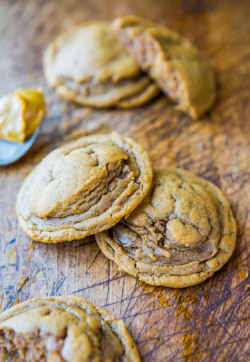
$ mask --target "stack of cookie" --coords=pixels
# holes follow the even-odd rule
[[[235,247],[236,235],[236,224],[228,202],[220,190],[210,182],[181,169],[167,168],[153,169],[147,152],[133,140],[115,133],[83,137],[58,148],[45,157],[28,176],[20,189],[17,199],[17,216],[23,230],[34,240],[49,243],[67,242],[93,235],[103,253],[117,264],[120,269],[151,285],[181,288],[195,285],[210,277],[228,261]],[[131,107],[143,104],[158,94],[159,88],[178,104],[182,110],[197,118],[210,108],[215,98],[215,85],[213,73],[199,55],[195,47],[177,34],[159,25],[134,17],[126,17],[115,20],[112,25],[108,22],[91,22],[75,28],[57,38],[47,49],[44,60],[45,72],[49,84],[57,89],[58,94],[64,98],[86,105],[98,107]],[[105,311],[81,298],[71,297],[50,297],[25,302],[0,315],[0,357],[4,360],[95,361],[141,361],[137,349],[123,322],[117,320]]]
[[[22,228],[34,240],[50,243],[65,242],[95,234],[98,244],[105,255],[116,263],[120,269],[137,277],[148,284],[172,287],[186,287],[200,283],[212,275],[228,261],[235,247],[236,227],[228,201],[215,185],[184,170],[169,168],[152,170],[151,162],[145,150],[130,138],[123,137],[115,133],[104,135],[87,136],[65,145],[51,152],[27,177],[20,190],[17,200],[17,215]]]
[[[128,16],[119,19],[115,19],[113,23],[102,21],[94,21],[78,26],[63,34],[50,44],[44,56],[44,67],[45,75],[49,85],[56,88],[57,93],[63,98],[84,105],[96,107],[115,107],[126,108],[139,106],[147,102],[156,96],[160,89],[171,99],[178,104],[179,109],[189,114],[194,118],[198,118],[211,108],[215,100],[216,91],[214,74],[205,61],[201,58],[197,49],[187,40],[175,32],[161,25],[133,16]]]
[[[65,242],[95,234],[96,240],[103,253],[117,264],[119,269],[139,278],[143,282],[153,285],[182,288],[197,284],[211,276],[227,262],[234,250],[236,238],[236,225],[228,202],[220,190],[213,184],[184,170],[171,168],[153,169],[149,157],[145,150],[132,139],[112,134],[87,136],[58,148],[43,159],[27,177],[20,190],[17,200],[17,215],[22,228],[34,240],[49,243]],[[5,361],[15,357],[24,361],[44,360],[55,361],[141,361],[135,345],[123,322],[117,320],[100,307],[95,306],[81,298],[71,297],[49,297],[26,302],[14,307],[0,316],[0,355]]]

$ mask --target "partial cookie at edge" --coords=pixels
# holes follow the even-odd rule
[[[72,296],[65,296],[63,297],[53,297],[39,298],[28,301],[11,308],[0,315],[0,338],[1,342],[0,355],[7,357],[19,358],[18,360],[27,360],[26,358],[36,359],[45,358],[53,358],[60,360],[70,361],[75,360],[85,362],[92,360],[93,357],[103,359],[117,360],[125,362],[140,361],[139,354],[131,336],[128,332],[123,322],[117,319],[103,309],[81,298]]]

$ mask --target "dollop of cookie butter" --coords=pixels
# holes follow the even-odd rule
[[[19,193],[17,201],[17,213],[22,227],[28,234],[36,240],[51,242],[66,241],[80,238],[111,227],[123,217],[127,215],[139,204],[150,188],[152,177],[152,170],[150,161],[145,151],[131,139],[114,134],[108,135],[99,135],[84,137],[67,145],[63,146],[52,152],[40,163],[26,179]]]
[[[139,355],[132,339],[122,321],[118,321],[111,315],[100,307],[96,306],[81,298],[73,297],[50,297],[42,299],[37,299],[22,303],[0,315],[0,359],[6,361],[70,361],[86,362],[99,361],[122,361],[126,362],[131,361],[140,361]]]
[[[120,268],[150,284],[163,285],[175,287],[183,287],[196,284],[206,279],[226,263],[234,250],[236,237],[236,225],[229,205],[225,197],[215,185],[184,170],[169,168],[155,170],[151,189],[140,205],[127,217],[122,220],[108,231],[98,234],[96,239],[104,254],[116,262]]]
[[[5,96],[0,99],[0,138],[16,142],[23,142],[32,135],[41,122],[45,114],[46,105],[42,89],[21,89],[21,88]]]

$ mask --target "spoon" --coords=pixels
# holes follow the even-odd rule
[[[30,138],[23,142],[15,142],[9,141],[2,139],[0,139],[0,166],[3,166],[8,165],[14,162],[19,159],[30,149],[38,135],[39,131],[39,128],[37,128]]]

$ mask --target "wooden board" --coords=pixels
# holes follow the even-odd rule
[[[250,2],[246,0],[202,1],[196,0],[168,1],[160,0],[88,1],[0,0],[0,97],[18,87],[43,86],[48,104],[47,115],[36,143],[24,158],[10,166],[0,169],[0,285],[1,307],[4,310],[21,301],[49,295],[75,295],[83,297],[105,308],[118,318],[122,318],[135,340],[144,361],[247,361],[249,357],[248,331],[249,305],[248,293],[247,244],[250,238],[249,219],[249,192],[250,166],[249,162],[250,112]],[[131,277],[119,272],[115,264],[106,259],[99,250],[93,238],[55,245],[48,245],[31,241],[20,228],[16,220],[15,209],[16,195],[23,180],[33,167],[52,149],[96,126],[101,123],[126,135],[131,136],[145,147],[155,165],[183,167],[212,181],[222,189],[230,201],[238,226],[238,238],[236,250],[229,263],[211,279],[198,286],[181,290],[148,286]],[[208,59],[216,72],[218,84],[218,100],[212,112],[197,123],[178,111],[166,98],[160,97],[146,106],[132,110],[107,110],[75,109],[59,100],[53,91],[46,86],[42,70],[42,57],[45,47],[55,36],[80,22],[94,18],[107,19],[130,13],[146,17],[163,23],[185,35],[199,47],[204,57]]]

